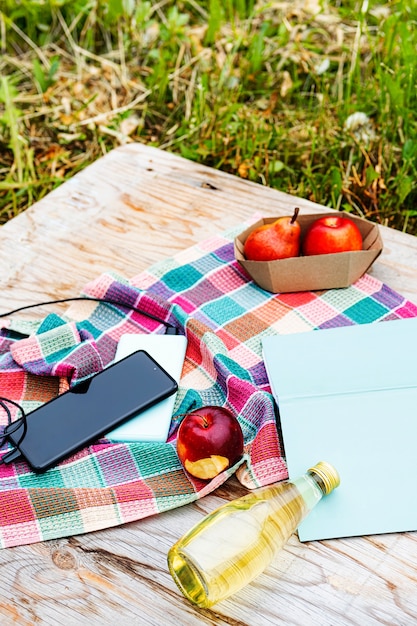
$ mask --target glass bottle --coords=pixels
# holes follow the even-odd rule
[[[207,608],[235,593],[260,574],[272,560],[277,551],[281,549],[300,523],[321,499],[340,484],[338,472],[328,463],[321,461],[300,477],[258,489],[242,497],[223,505],[204,518],[172,546],[168,554],[168,566],[173,579],[187,599],[200,607]]]

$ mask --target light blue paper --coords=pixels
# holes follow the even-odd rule
[[[263,338],[263,355],[272,390],[279,407],[282,431],[289,476],[293,478],[304,473],[309,467],[322,460],[332,463],[340,474],[341,484],[334,492],[322,500],[299,527],[300,541],[417,530],[417,318],[412,318]]]

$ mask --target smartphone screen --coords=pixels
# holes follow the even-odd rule
[[[5,430],[10,442],[15,445],[34,471],[42,472],[84,447],[92,443],[133,416],[175,393],[179,387],[176,382],[145,350],[139,350],[114,364],[33,411],[27,415],[27,430],[20,444],[19,440],[23,432],[23,423],[16,428],[15,422]]]

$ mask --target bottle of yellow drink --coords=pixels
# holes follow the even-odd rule
[[[206,608],[228,597],[242,588],[262,572],[272,560],[277,551],[281,549],[300,523],[324,495],[331,493],[340,483],[339,475],[331,465],[322,461],[311,468],[301,477],[258,489],[240,498],[225,504],[207,516],[172,546],[168,554],[168,564],[171,574],[185,597],[198,606]]]

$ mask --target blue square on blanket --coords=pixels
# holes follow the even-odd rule
[[[344,311],[344,315],[359,324],[364,323],[369,323],[378,320],[384,316],[384,314],[388,313],[388,309],[371,298],[364,298],[353,305]]]
[[[167,272],[164,276],[164,281],[166,285],[177,293],[181,292],[188,289],[202,279],[202,273],[198,271],[190,265],[187,265]]]
[[[204,313],[218,324],[222,325],[245,314],[246,310],[231,298],[227,297],[222,298],[209,303],[201,308]]]

